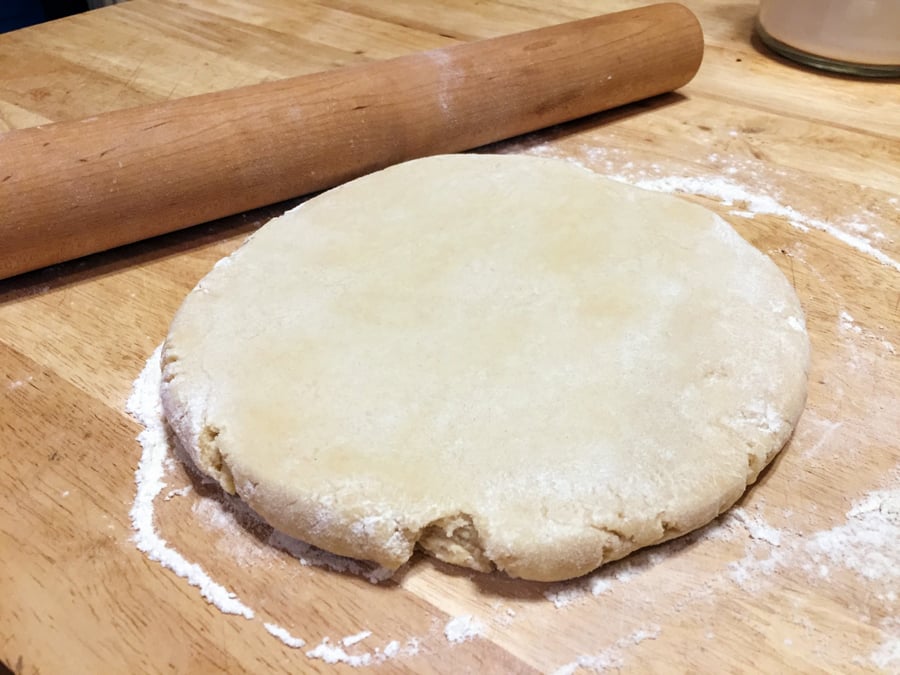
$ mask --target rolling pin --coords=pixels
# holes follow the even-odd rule
[[[94,117],[11,131],[0,136],[0,279],[37,268],[324,189],[386,166],[426,155],[462,151],[677,89],[694,77],[702,58],[703,38],[697,18],[683,6],[669,2],[387,60],[105,113]]]

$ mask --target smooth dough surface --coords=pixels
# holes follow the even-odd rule
[[[326,192],[268,223],[208,274],[189,295],[173,321],[163,352],[163,402],[167,420],[198,467],[241,498],[279,530],[330,551],[396,568],[409,559],[416,545],[447,562],[539,581],[576,577],[638,548],[683,534],[706,523],[734,503],[788,439],[804,405],[810,346],[798,298],[778,268],[711,211],[677,198],[619,184],[562,161],[525,156],[468,154],[432,157],[395,166]]]

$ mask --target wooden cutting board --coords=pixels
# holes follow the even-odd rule
[[[185,294],[211,267],[284,204],[0,282],[0,656],[16,672],[350,672],[353,659],[385,672],[568,672],[576,670],[747,672],[900,672],[900,562],[896,499],[900,485],[900,90],[897,81],[866,81],[817,73],[773,57],[753,36],[754,2],[687,1],[703,23],[708,48],[698,77],[679,92],[486,148],[566,158],[627,182],[682,194],[719,212],[782,269],[796,288],[806,313],[814,351],[808,405],[792,441],[732,514],[694,536],[631,557],[580,583],[549,586],[465,572],[419,557],[393,581],[378,584],[301,562],[271,547],[231,519],[215,496],[198,488],[171,493],[192,483],[177,464],[166,471],[167,486],[155,502],[157,530],[179,553],[255,611],[253,620],[223,613],[184,580],[137,550],[128,514],[135,497],[139,426],[124,411],[129,391]],[[0,37],[0,129],[20,128],[140,104],[384,58],[637,6],[631,0],[540,2],[319,1],[135,0]],[[445,631],[469,615],[481,634],[455,644]],[[294,649],[266,631],[267,623],[307,642]],[[371,630],[355,645],[340,640]]]

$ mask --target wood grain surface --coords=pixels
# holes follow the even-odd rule
[[[385,672],[592,672],[900,672],[900,615],[897,511],[879,497],[900,491],[900,90],[897,80],[874,81],[832,76],[793,65],[767,52],[753,36],[755,2],[688,0],[706,31],[706,54],[698,76],[680,91],[484,149],[564,157],[632,183],[679,192],[717,211],[778,264],[795,286],[806,312],[814,352],[807,408],[790,444],[739,504],[742,510],[698,533],[613,564],[585,582],[551,586],[459,571],[420,556],[391,582],[374,585],[357,576],[301,564],[228,519],[215,495],[198,488],[164,500],[167,491],[192,484],[178,464],[165,473],[168,486],[156,503],[156,527],[174,548],[255,610],[254,620],[223,614],[187,582],[136,550],[128,514],[134,499],[140,427],[124,410],[131,387],[184,296],[212,265],[287,204],[276,205],[0,282],[0,659],[18,673],[119,672],[352,672],[352,666],[307,655],[327,636],[332,644],[366,629],[373,634],[344,651],[357,657],[398,640],[401,653],[369,668]],[[0,129],[13,129],[375,60],[637,6],[632,0],[538,2],[386,0],[183,0],[135,0],[0,37]],[[448,620],[470,614],[485,625],[482,635],[455,645],[443,633]],[[267,632],[264,623],[277,624],[308,644],[292,649]]]

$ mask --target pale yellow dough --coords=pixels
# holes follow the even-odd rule
[[[576,577],[634,550],[683,534],[710,521],[736,501],[788,439],[805,403],[809,350],[803,315],[794,291],[776,266],[712,212],[683,200],[615,183],[565,162],[524,156],[450,155],[408,162],[335,188],[270,222],[198,284],[176,315],[164,346],[162,395],[167,419],[198,468],[239,496],[279,530],[329,551],[397,568],[420,546],[447,562],[539,581]]]

